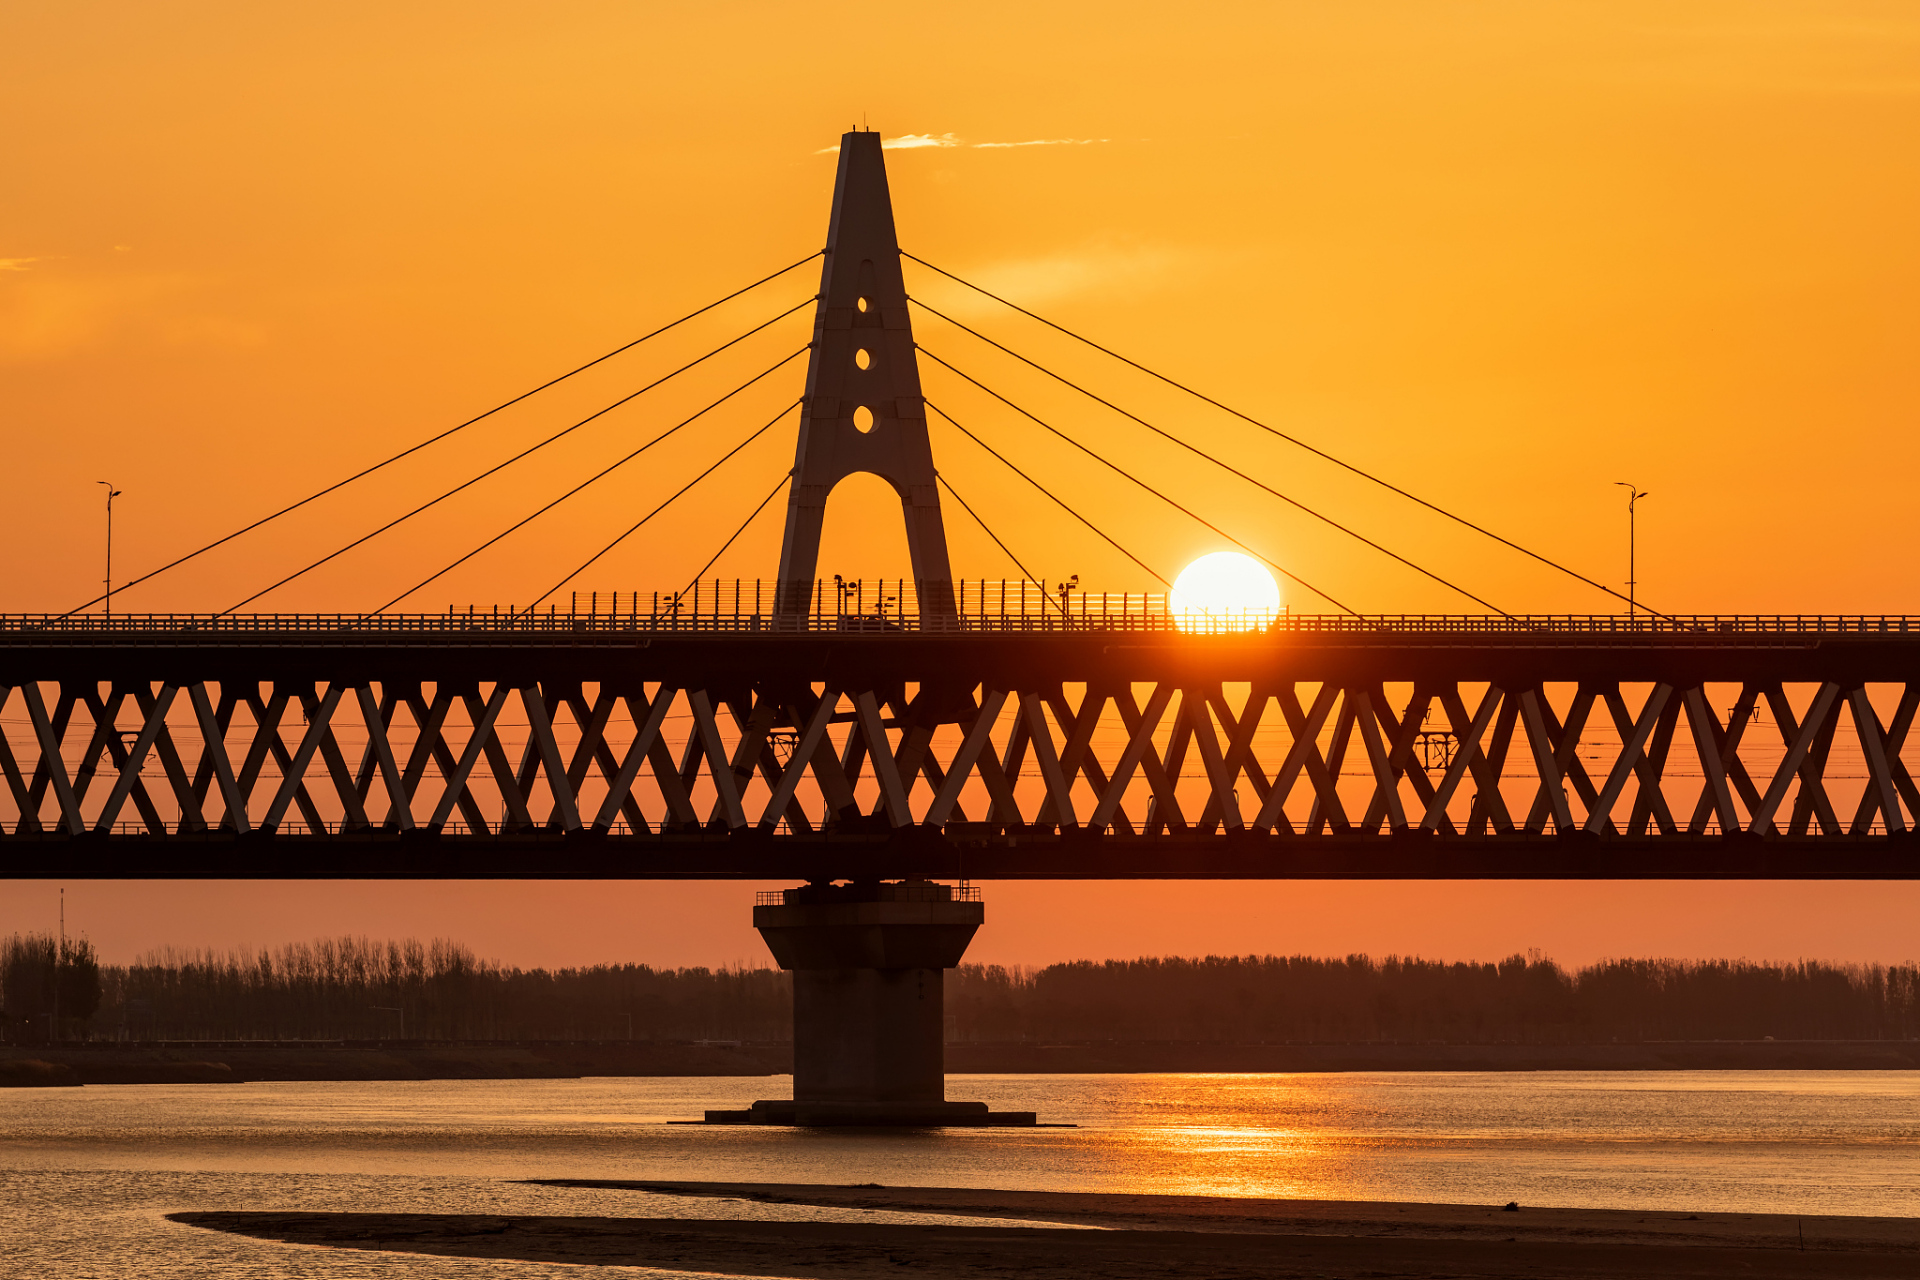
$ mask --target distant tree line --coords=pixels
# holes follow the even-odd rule
[[[117,1040],[537,1040],[698,1039],[771,1040],[790,1038],[791,1000],[786,975],[772,969],[655,969],[641,964],[522,970],[478,958],[465,946],[445,940],[376,941],[344,936],[260,951],[191,951],[166,948],[141,957],[132,965],[99,967],[96,1000],[82,1029],[67,1021],[65,1036]],[[45,1042],[44,1027],[15,1016],[16,990],[10,969],[0,983],[8,1039]]]
[[[1342,959],[1254,956],[1068,963],[1032,970],[969,966],[948,982],[948,1009],[960,1038],[1136,1041],[1554,1043],[1696,1039],[1909,1039],[1920,1037],[1920,972],[1915,967],[1731,961],[1615,960],[1571,972],[1544,958],[1517,955],[1493,964],[1356,955]]]
[[[947,977],[948,1034],[962,1040],[1296,1042],[1576,1043],[1713,1039],[1920,1039],[1920,971],[1914,967],[1725,961],[1618,960],[1570,971],[1538,956],[1515,956],[1498,963],[1450,963],[1408,958],[1246,957],[1068,963],[1033,969],[969,965]],[[792,1034],[788,975],[768,968],[660,969],[634,964],[524,970],[481,959],[452,941],[327,939],[255,952],[157,951],[128,966],[100,966],[87,945],[19,934],[0,945],[0,1034],[18,1044],[48,1040],[56,985],[60,998],[60,1039],[125,1040],[785,1040]]]

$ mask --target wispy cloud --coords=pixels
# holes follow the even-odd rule
[[[23,257],[21,258],[0,258],[0,271],[10,271],[17,272],[26,271],[31,264],[43,260],[37,257]]]
[[[882,150],[896,150],[930,148],[949,148],[967,146],[952,133],[940,134],[908,134],[882,139]],[[814,154],[837,154],[841,148],[837,144],[819,150]]]
[[[883,139],[882,150],[900,150],[934,148],[999,149],[1045,146],[1084,146],[1110,142],[1104,138],[1060,138],[997,142],[969,142],[958,138],[956,134],[950,132],[941,134],[907,134]],[[818,150],[815,154],[836,154],[840,149],[838,144]]]
[[[882,140],[882,150],[893,150],[966,146],[951,132],[942,135],[922,134],[908,134]]]

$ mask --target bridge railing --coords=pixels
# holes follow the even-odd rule
[[[1097,592],[1068,583],[979,579],[931,586],[906,580],[833,580],[797,584],[715,579],[683,592],[575,592],[567,602],[530,610],[510,605],[450,607],[438,613],[233,613],[139,612],[0,615],[0,644],[44,642],[50,635],[97,642],[166,636],[181,644],[274,636],[334,637],[344,641],[430,636],[436,643],[494,643],[522,637],[548,642],[560,636],[589,639],[647,634],[755,635],[768,633],[889,635],[1126,632],[1266,633],[1291,635],[1459,637],[1476,641],[1576,637],[1593,642],[1788,643],[1829,635],[1920,635],[1920,617],[1901,615],[1315,614],[1249,609],[1202,613],[1165,592]]]
[[[1018,824],[958,821],[942,824],[943,834],[958,839],[987,839],[1013,834],[1028,838],[1060,834],[1059,824]],[[558,840],[563,833],[543,826],[515,826],[506,821],[474,823],[455,817],[437,830],[442,837],[521,838],[546,834]],[[357,827],[340,820],[321,820],[318,828],[304,822],[287,834],[309,838],[342,837],[362,839],[392,830],[386,827]],[[96,828],[94,834],[121,837],[147,837],[155,834],[145,822],[116,820],[109,828]],[[1881,837],[1890,833],[1885,819],[1876,817],[1850,831],[1849,835]],[[1694,836],[1719,837],[1727,832],[1718,817],[1710,817],[1686,834]],[[638,831],[622,818],[612,821],[604,834],[615,838],[654,833]],[[756,891],[755,905],[783,905],[787,890]],[[982,892],[976,887],[952,887],[950,901],[982,901]],[[797,834],[784,819],[773,826],[772,834],[786,836]],[[1343,777],[1360,778],[1367,776],[1360,770],[1343,771]],[[231,832],[215,832],[213,838],[231,838]],[[1392,833],[1376,831],[1377,838],[1386,839]]]

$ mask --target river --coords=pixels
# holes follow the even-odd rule
[[[666,1122],[789,1092],[785,1077],[112,1086],[0,1092],[0,1276],[162,1280],[192,1276],[297,1278],[669,1275],[635,1268],[584,1268],[313,1249],[231,1236],[165,1221],[164,1213],[197,1209],[808,1217],[917,1222],[928,1218],[518,1184],[530,1177],[739,1180],[1173,1193],[1843,1215],[1920,1215],[1920,1072],[1680,1072],[1241,1075],[951,1076],[948,1094],[1080,1127],[876,1132],[670,1125]]]

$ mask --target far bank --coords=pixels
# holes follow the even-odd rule
[[[0,1046],[0,1087],[51,1087],[106,1084],[428,1080],[758,1076],[788,1074],[793,1066],[790,1042],[703,1043],[658,1041],[561,1043],[341,1042],[219,1042],[128,1045]],[[1920,1070],[1920,1041],[1770,1041],[1764,1040],[1567,1044],[1245,1044],[1210,1042],[952,1042],[945,1047],[948,1074],[1045,1074],[1765,1070]]]

